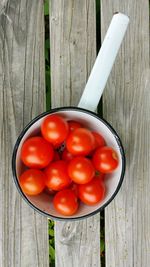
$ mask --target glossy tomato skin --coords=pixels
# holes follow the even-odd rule
[[[94,177],[95,171],[94,167],[91,161],[88,159],[82,156],[78,156],[80,157],[76,157],[69,162],[68,165],[68,173],[70,177],[75,183],[80,184],[84,184],[90,181]]]
[[[70,216],[74,214],[77,211],[78,207],[78,202],[77,198],[75,194],[72,190],[68,189],[64,189],[59,192],[58,191],[54,197],[53,202],[55,208],[59,213],[63,215]]]
[[[94,149],[95,145],[95,140],[93,134],[87,129],[83,128],[79,128],[70,133],[66,141],[66,145],[67,149],[71,154],[76,155],[85,155],[83,156],[87,155]]]
[[[67,166],[68,166],[66,162],[62,160],[61,160],[50,163],[50,165],[44,170],[45,176],[45,183],[47,187],[53,190],[54,190],[58,191],[63,189],[71,184],[71,180],[68,174],[67,170]]]
[[[106,145],[106,142],[102,135],[100,135],[100,134],[96,132],[92,132],[93,136],[94,134],[95,142],[95,150],[97,147],[101,147]]]
[[[103,173],[110,173],[114,171],[118,166],[119,162],[117,153],[116,152],[113,148],[105,146],[103,147],[101,147],[96,150],[93,156],[92,162],[96,169]]]
[[[75,130],[79,128],[82,128],[82,126],[79,122],[71,120],[72,121],[68,121],[69,128],[69,132],[73,132]]]
[[[37,195],[42,192],[45,187],[44,178],[44,173],[42,171],[35,169],[28,169],[21,175],[19,179],[19,183],[23,192],[28,195]]]
[[[69,189],[73,191],[78,198],[78,184],[77,184],[73,182],[72,182],[69,188]]]
[[[31,168],[35,168],[38,169],[46,167],[49,163],[53,160],[54,152],[52,145],[45,140],[44,138],[38,136],[36,137],[32,137],[26,140],[22,146],[21,153],[21,159],[25,165]]]
[[[74,155],[73,155],[65,148],[62,153],[62,159],[68,162],[74,158]]]
[[[66,138],[68,134],[69,130],[68,124],[66,120],[65,122],[65,119],[58,115],[48,115],[44,120],[41,126],[41,131],[44,138],[55,146],[57,146],[63,142]]]
[[[82,185],[78,185],[78,195],[81,201],[86,204],[89,205],[94,205],[98,203],[104,199],[105,193],[105,185],[103,181],[98,177],[94,177],[89,183]]]

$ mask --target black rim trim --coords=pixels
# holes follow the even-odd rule
[[[114,199],[118,192],[122,184],[124,177],[126,164],[125,155],[124,149],[121,141],[120,138],[114,129],[106,120],[99,117],[98,115],[91,111],[82,108],[69,106],[67,107],[61,107],[52,109],[49,111],[44,112],[36,117],[28,124],[27,125],[20,134],[15,144],[12,157],[12,167],[13,179],[19,192],[23,198],[28,204],[31,207],[39,213],[51,219],[60,220],[64,221],[65,220],[78,220],[86,218],[94,215],[99,212],[100,212]],[[21,188],[18,181],[16,171],[16,156],[19,145],[23,137],[30,127],[37,121],[43,117],[49,114],[58,112],[59,111],[65,111],[67,110],[76,110],[80,111],[84,113],[87,113],[100,120],[101,121],[107,126],[114,136],[119,147],[122,159],[122,170],[119,183],[114,193],[110,199],[101,207],[94,211],[86,215],[81,216],[73,218],[71,217],[64,217],[64,218],[56,216],[51,215],[41,210],[32,204],[26,196],[21,189]]]

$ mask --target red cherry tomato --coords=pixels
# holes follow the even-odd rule
[[[68,134],[69,130],[68,124],[65,120],[65,119],[57,115],[48,115],[44,120],[41,126],[41,131],[44,138],[55,146],[57,146],[63,142],[66,138]]]
[[[82,128],[82,126],[79,122],[75,121],[68,121],[69,128],[69,132],[73,132],[75,130],[79,128]]]
[[[83,203],[87,204],[88,205],[92,205],[96,204],[104,199],[105,191],[105,185],[103,181],[98,177],[94,177],[89,183],[81,185],[78,185],[78,193],[79,197]]]
[[[96,132],[92,132],[93,136],[94,134],[95,142],[95,148],[105,146],[106,144],[105,140],[104,139],[100,134]]]
[[[28,169],[20,176],[19,181],[21,188],[24,193],[28,195],[36,195],[42,192],[45,186],[44,180],[44,176],[45,177],[43,172],[39,170],[33,169]]]
[[[26,140],[23,145],[21,151],[21,159],[26,166],[33,168],[43,168],[45,167],[52,161],[54,153],[52,145],[45,140],[44,138],[40,137],[36,136],[38,137],[32,137]]]
[[[55,194],[57,195],[54,196],[53,203],[55,208],[60,214],[65,215],[67,216],[72,215],[77,211],[78,207],[78,202],[77,198],[75,194],[72,190],[68,189],[65,189],[61,191]]]
[[[53,190],[54,190],[58,191],[63,189],[69,185],[70,185],[71,181],[71,180],[67,172],[67,166],[68,166],[66,162],[62,160],[60,160],[58,161],[53,162],[44,170],[45,174],[45,183],[47,187]]]
[[[105,175],[104,173],[99,173],[101,172],[97,171],[96,170],[95,177],[97,177],[103,181],[104,181]]]
[[[60,160],[60,156],[58,152],[58,151],[55,150],[54,153],[53,161],[57,161]]]
[[[77,184],[72,182],[69,188],[69,189],[73,191],[78,198],[78,185]]]
[[[93,134],[87,129],[83,128],[79,128],[70,133],[66,141],[66,146],[69,152],[74,155],[88,155],[94,148],[95,144],[95,140]]]
[[[97,149],[94,154],[93,157],[92,161],[96,169],[103,173],[110,173],[114,171],[118,166],[119,162],[117,153],[116,152],[113,148],[105,146]]]
[[[70,177],[75,183],[80,184],[84,184],[90,181],[94,177],[95,171],[94,166],[93,166],[91,161],[88,159],[84,157],[80,156],[81,157],[76,157],[69,162],[68,167],[68,173]]]
[[[65,148],[62,153],[62,159],[66,161],[69,161],[73,159],[75,157]]]

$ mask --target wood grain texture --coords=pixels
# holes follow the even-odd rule
[[[149,205],[150,199],[150,181],[149,177],[150,169],[150,111],[150,83],[149,48],[149,1],[140,0],[134,1],[107,0],[109,1],[101,0],[101,18],[102,36],[103,38],[114,11],[118,11],[126,13],[130,18],[130,26],[128,30],[127,35],[118,56],[104,93],[103,102],[103,115],[114,127],[117,131],[122,139],[125,148],[127,161],[126,172],[125,178],[121,189],[114,201],[106,208],[105,215],[106,254],[106,267],[145,267],[149,266],[150,260],[150,211]]]
[[[51,82],[52,88],[51,92],[52,96],[52,107],[73,105],[77,105],[85,85],[96,55],[96,42],[95,19],[95,0],[89,0],[78,1],[70,0],[60,0],[58,1],[50,0],[50,10],[51,14],[50,19],[50,30],[51,52]],[[85,220],[74,222],[56,222],[55,227],[56,266],[57,267],[92,267],[100,267],[100,217],[99,214]]]
[[[18,135],[26,124],[36,115],[43,111],[45,107],[45,99],[44,46],[44,28],[43,1],[35,0],[31,1],[23,0],[13,0],[9,1],[2,1],[0,5],[0,112],[1,116],[0,125],[0,131],[1,135],[0,142],[0,159],[1,163],[0,174],[0,241],[0,267],[30,267],[49,266],[48,251],[48,229],[47,220],[33,211],[20,197],[13,182],[11,167],[11,157],[14,144]]]
[[[55,1],[51,0],[50,9],[51,14],[50,21],[50,29],[51,51],[51,67],[52,103],[53,107],[58,106],[77,105],[79,101],[82,92],[84,88],[92,66],[94,62],[96,54],[96,50],[95,9],[95,5],[94,1],[85,0],[81,1],[77,0],[77,1],[72,0],[70,1],[60,0],[55,3]]]

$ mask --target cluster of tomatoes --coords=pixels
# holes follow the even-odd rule
[[[76,121],[68,121],[64,118],[58,115],[48,115],[41,124],[41,135],[27,139],[22,146],[21,153],[21,160],[29,168],[20,175],[20,185],[24,193],[28,195],[35,195],[39,194],[44,190],[49,194],[53,195],[53,204],[55,208],[59,213],[67,216],[72,215],[77,211],[80,201],[88,205],[93,205],[103,200],[105,196],[105,174],[113,172],[118,167],[118,157],[116,151],[112,148],[107,146],[105,140],[99,133],[91,131]],[[62,143],[65,148],[62,149]]]

